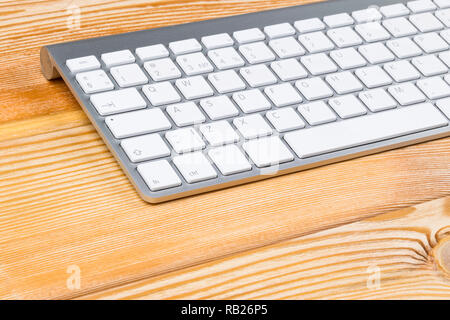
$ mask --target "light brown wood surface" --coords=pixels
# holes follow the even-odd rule
[[[450,139],[444,139],[268,180],[157,205],[147,204],[139,198],[62,81],[46,82],[39,72],[39,46],[51,43],[117,33],[302,3],[294,0],[276,1],[39,1],[30,1],[0,1],[0,139],[0,298],[63,298],[120,296],[120,289],[110,289],[138,281],[136,295],[144,297],[196,296],[201,297],[238,297],[277,296],[276,290],[257,291],[247,295],[246,283],[255,280],[250,273],[242,276],[241,291],[209,291],[195,280],[182,291],[164,290],[152,293],[140,288],[141,282],[162,287],[162,274],[237,254],[251,258],[255,253],[267,256],[267,266],[277,266],[277,257],[265,246],[310,234],[312,238],[300,238],[280,245],[305,251],[310,245],[312,258],[316,253],[314,237],[323,237],[324,245],[345,243],[347,237],[335,228],[320,234],[315,232],[450,195]],[[441,297],[448,297],[444,279],[424,271],[424,277],[403,278],[400,266],[394,276],[417,287],[418,296],[430,286],[438,288]],[[68,29],[66,8],[70,3],[80,5],[81,13],[81,29]],[[301,293],[315,290],[313,281],[304,280],[298,288],[279,293],[279,297],[315,297]],[[81,288],[73,290],[66,285],[68,277],[67,268],[75,265],[81,270]],[[441,210],[432,209],[433,204],[425,205],[424,214],[446,217],[444,199],[440,201]],[[331,292],[331,284],[317,287],[316,297],[339,297]],[[353,297],[369,297],[343,280],[335,286],[346,287]],[[446,229],[449,221],[437,218],[427,227],[431,230]],[[393,232],[391,245],[388,240],[377,246],[395,249],[400,245]],[[258,275],[263,285],[270,282],[270,273]],[[369,239],[374,234],[369,231],[360,233],[362,238]],[[216,272],[227,274],[228,270],[221,268],[219,260]],[[125,286],[122,297],[133,297]],[[410,225],[419,228],[418,220],[413,217]],[[399,230],[398,238],[412,236]],[[282,273],[287,259],[278,264]],[[208,268],[205,278],[215,273]],[[193,273],[190,268],[185,276],[189,278]],[[411,259],[405,254],[405,265]],[[257,248],[262,251],[245,252]]]
[[[449,258],[441,258],[440,247],[450,248],[447,244],[450,240],[450,197],[371,218],[358,222],[290,240],[186,269],[83,297],[85,299],[355,299],[396,299],[400,298],[419,299],[450,298],[450,279],[446,274],[450,265]],[[449,227],[442,229],[443,224]]]

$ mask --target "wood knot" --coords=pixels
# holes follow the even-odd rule
[[[433,255],[436,262],[436,263],[440,269],[450,277],[450,237],[445,237],[447,238],[442,239],[438,244],[433,250]]]

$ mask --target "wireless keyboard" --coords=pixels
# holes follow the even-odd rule
[[[450,135],[450,46],[450,0],[421,0],[405,3],[389,0],[336,0],[328,2],[287,8],[182,25],[46,46],[41,51],[42,70],[47,79],[63,78],[143,199],[155,203],[301,170]]]

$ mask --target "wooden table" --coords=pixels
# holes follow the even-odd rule
[[[62,81],[47,82],[40,74],[39,47],[58,42],[119,33],[303,3],[298,0],[252,1],[136,0],[22,1],[0,0],[0,299],[29,298],[228,298],[450,298],[450,138],[435,141],[229,189],[157,205],[147,204],[139,198]]]

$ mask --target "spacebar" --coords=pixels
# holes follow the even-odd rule
[[[287,133],[284,137],[285,140],[300,158],[305,158],[345,149],[410,134],[441,127],[448,125],[448,120],[430,103],[416,105],[356,118]]]

